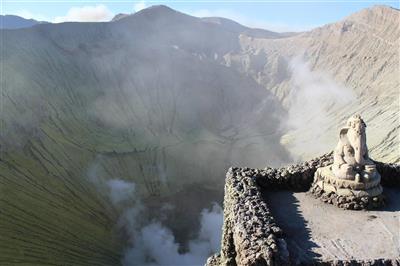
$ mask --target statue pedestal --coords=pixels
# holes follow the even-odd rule
[[[380,207],[384,205],[384,200],[382,194],[383,190],[380,184],[381,177],[378,172],[371,179],[358,182],[354,180],[348,180],[337,178],[332,171],[332,165],[329,166],[318,168],[314,176],[314,181],[309,191],[316,197],[319,198],[323,201],[337,206],[341,208],[354,210],[371,209]]]

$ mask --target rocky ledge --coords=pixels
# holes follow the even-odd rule
[[[385,205],[385,200],[383,195],[379,195],[371,197],[368,196],[358,197],[351,195],[350,196],[344,195],[339,195],[335,193],[331,192],[327,192],[323,190],[318,186],[313,185],[310,189],[310,192],[314,197],[319,198],[326,203],[332,204],[340,208],[351,210],[367,210],[379,208]]]
[[[262,170],[246,168],[230,168],[226,176],[224,204],[224,219],[221,252],[210,257],[207,261],[207,266],[226,265],[291,265],[290,254],[285,241],[285,234],[275,221],[262,194],[270,190],[308,191],[313,181],[315,172],[318,168],[333,164],[332,152],[304,163],[276,169],[268,167]],[[382,186],[400,187],[400,166],[375,161],[378,171],[381,175],[381,182]],[[400,265],[400,259],[390,260],[382,258],[375,260],[361,261],[357,260],[341,261],[315,261],[314,265]]]

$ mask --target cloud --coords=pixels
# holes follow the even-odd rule
[[[261,20],[246,16],[230,9],[217,9],[213,10],[209,9],[200,9],[198,10],[182,10],[182,12],[198,17],[221,17],[233,20],[243,25],[254,28],[259,28],[279,32],[296,32],[309,30],[318,26],[319,25],[295,25],[277,21],[274,22]],[[35,14],[25,9],[16,12],[15,15],[29,19],[31,18],[40,21],[47,21],[56,23],[73,21],[76,22],[99,22],[111,20],[114,15],[108,8],[108,7],[102,4],[97,4],[99,5],[91,6],[73,7],[69,9],[66,15],[62,16],[58,16],[53,19],[48,18],[40,14]],[[134,4],[133,8],[134,12],[140,11],[150,6],[144,1],[139,1]]]
[[[244,15],[229,9],[218,9],[214,10],[204,9],[199,9],[201,10],[187,11],[185,12],[191,15],[198,17],[221,17],[230,19],[235,21],[245,26],[253,28],[259,28],[277,32],[297,32],[309,30],[316,27],[316,25],[297,25],[289,24],[281,22],[276,22],[260,20],[248,17]]]
[[[90,6],[74,7],[70,8],[65,16],[59,16],[54,18],[54,23],[67,22],[73,21],[76,22],[96,22],[109,21],[113,17],[113,13],[103,4],[99,4],[95,6]]]
[[[141,10],[146,8],[147,7],[147,3],[146,5],[145,1],[139,1],[141,2],[136,2],[134,5],[134,12],[137,12]]]

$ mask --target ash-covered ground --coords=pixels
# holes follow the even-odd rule
[[[304,192],[298,193],[287,191],[268,191],[265,195],[266,200],[277,223],[283,229],[290,253],[294,261],[301,262],[310,262],[315,259],[325,261],[359,259],[366,260],[384,258],[394,259],[400,257],[400,189],[384,187],[384,193],[387,203],[383,209],[370,211],[356,211],[344,210],[323,202]]]

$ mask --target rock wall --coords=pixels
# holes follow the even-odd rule
[[[400,187],[400,177],[399,179],[400,173],[400,165],[396,164],[387,164],[382,162],[374,161],[377,167],[377,171],[381,174],[381,185],[386,186],[391,186]]]
[[[333,163],[333,153],[331,152],[303,163],[286,167],[276,169],[268,167],[263,170],[253,170],[257,173],[255,175],[258,185],[263,189],[287,189],[295,191],[307,191],[313,181],[314,174],[316,170],[320,167],[326,166]]]
[[[282,231],[276,224],[265,202],[263,199],[255,178],[261,171],[247,168],[230,168],[227,174],[225,190],[224,209],[224,220],[221,255],[220,262],[223,265],[234,265],[238,262],[244,265],[283,265],[288,264],[288,252],[282,235]]]
[[[207,266],[226,265],[290,265],[290,255],[284,237],[284,233],[276,223],[262,195],[267,190],[282,189],[296,191],[308,191],[312,183],[315,171],[320,167],[327,166],[333,162],[332,152],[300,164],[276,169],[268,167],[263,170],[246,168],[230,168],[227,173],[225,186],[223,234],[221,244],[221,252],[210,257],[207,261]],[[380,162],[376,162],[378,170],[382,177],[382,186],[400,186],[400,165],[388,164]],[[317,261],[313,265],[400,265],[400,258],[395,260],[388,260],[382,259],[363,261],[358,260],[340,261],[329,261],[325,262]]]

